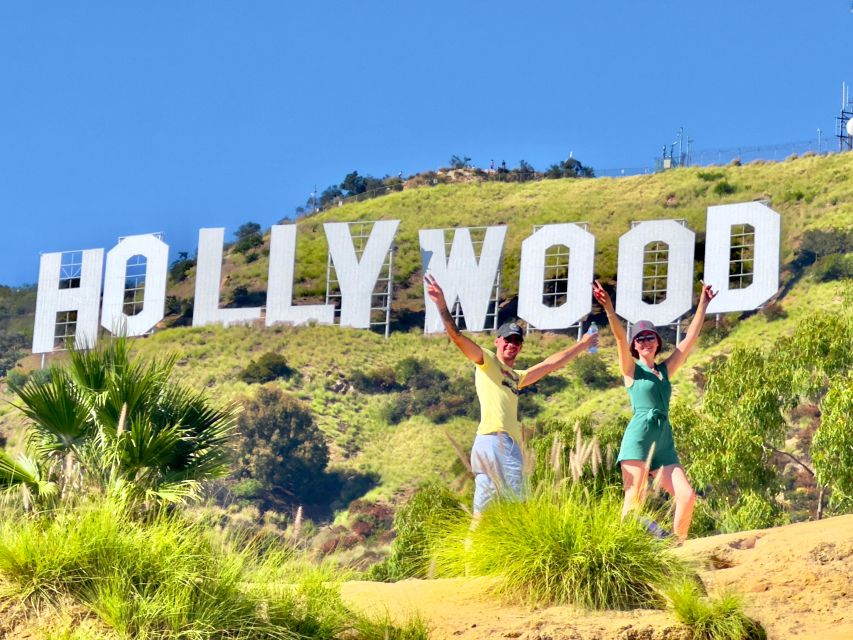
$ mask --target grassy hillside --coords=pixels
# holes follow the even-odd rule
[[[11,368],[29,346],[32,338],[36,291],[34,287],[14,288],[0,286],[0,376],[5,375],[7,369]]]
[[[597,239],[596,271],[603,279],[614,279],[618,239],[632,220],[685,218],[702,243],[707,206],[763,199],[782,215],[785,295],[780,299],[781,313],[730,314],[716,337],[706,336],[690,363],[679,375],[675,392],[689,398],[697,395],[694,374],[713,357],[741,344],[760,344],[790,331],[798,319],[814,312],[816,300],[822,308],[841,307],[843,283],[818,281],[792,262],[805,232],[812,230],[850,229],[853,215],[853,153],[729,167],[686,168],[653,175],[614,179],[552,180],[519,184],[473,183],[418,188],[338,208],[298,220],[296,296],[316,297],[325,291],[326,246],[321,223],[332,221],[399,219],[401,223],[397,237],[395,310],[423,311],[417,231],[423,228],[508,224],[503,277],[505,298],[515,296],[521,242],[537,224],[586,220]],[[179,374],[197,388],[207,388],[223,401],[253,396],[257,387],[241,381],[238,375],[249,362],[268,352],[281,353],[299,375],[275,384],[294,393],[309,405],[331,446],[332,466],[376,474],[379,482],[368,498],[384,498],[435,475],[449,482],[460,469],[445,432],[467,449],[474,435],[476,419],[457,415],[439,426],[421,414],[390,424],[387,409],[402,393],[365,393],[352,386],[359,374],[391,367],[408,357],[424,360],[469,393],[464,402],[475,403],[472,369],[444,337],[425,338],[416,314],[409,330],[394,330],[388,340],[373,332],[332,327],[172,327],[137,342],[142,354],[177,353]],[[611,383],[594,390],[579,381],[580,368],[570,367],[523,401],[526,423],[533,425],[591,415],[597,424],[619,424],[629,405],[617,377],[612,341],[605,330],[599,358],[609,370]],[[259,294],[266,289],[267,243],[249,257],[232,251],[226,257],[223,299],[227,301],[238,286]],[[527,341],[522,362],[533,362],[568,343],[569,338],[537,333]],[[188,279],[171,287],[169,294],[181,299],[193,296],[192,270]],[[14,436],[14,414],[6,405],[0,412],[0,426]],[[484,346],[492,344],[490,336],[475,337]]]
[[[419,228],[508,224],[503,277],[505,297],[513,297],[517,283],[520,243],[536,225],[564,221],[587,221],[597,240],[596,271],[606,279],[614,278],[618,238],[633,220],[685,217],[702,242],[707,206],[766,198],[783,217],[783,262],[789,266],[806,230],[848,228],[853,217],[853,154],[824,157],[808,157],[774,164],[682,169],[665,173],[619,179],[559,180],[520,184],[472,183],[420,188],[334,209],[300,220],[297,250],[297,295],[320,295],[324,290],[326,251],[322,222],[398,218],[401,222],[397,237],[395,308],[423,310],[417,232]],[[452,379],[472,380],[472,370],[444,337],[425,338],[417,321],[409,331],[396,330],[387,341],[375,333],[331,327],[273,328],[183,328],[160,332],[141,343],[143,352],[180,351],[182,373],[195,384],[214,388],[221,397],[236,399],[254,392],[236,376],[248,362],[266,352],[281,352],[302,377],[282,384],[310,405],[332,446],[335,465],[379,473],[381,480],[372,497],[385,497],[432,474],[450,478],[456,457],[444,430],[466,448],[474,435],[475,420],[459,416],[440,426],[419,415],[391,426],[382,413],[395,394],[364,394],[352,388],[353,377],[413,357],[426,359]],[[793,286],[781,302],[786,318],[758,313],[739,321],[737,314],[725,318],[720,340],[706,339],[680,377],[676,393],[695,397],[694,373],[709,359],[740,344],[757,344],[789,331],[799,318],[812,312],[815,299],[830,307],[842,304],[838,283],[819,283],[787,269],[782,279]],[[613,375],[613,386],[595,391],[578,381],[575,368],[566,370],[541,394],[531,394],[524,404],[527,424],[569,420],[591,413],[599,424],[618,420],[628,407],[618,381],[609,337],[605,331],[601,357]],[[241,286],[260,292],[266,288],[267,258],[262,247],[248,265],[243,254],[229,253],[223,298],[228,300],[228,290]],[[525,347],[524,359],[530,363],[567,344],[567,337],[534,334]],[[485,346],[492,344],[489,336],[476,337]],[[190,280],[181,287],[191,292]],[[471,388],[469,402],[477,402]]]
[[[447,430],[464,448],[471,444],[477,421],[460,417],[438,426],[420,416],[390,426],[381,416],[382,407],[391,401],[391,395],[361,393],[352,387],[353,374],[392,365],[409,356],[425,359],[452,378],[470,379],[470,402],[475,403],[472,368],[445,337],[426,337],[415,331],[393,333],[387,341],[376,333],[335,327],[266,328],[255,326],[225,329],[217,327],[179,328],[160,332],[139,343],[141,352],[152,355],[171,350],[181,354],[179,365],[182,376],[196,386],[214,388],[218,397],[234,400],[253,393],[252,386],[240,381],[237,375],[248,362],[269,351],[280,353],[301,373],[301,380],[278,383],[310,404],[325,435],[335,444],[335,464],[379,473],[382,481],[378,494],[385,498],[401,487],[436,474],[448,479],[456,456],[443,431]],[[695,396],[694,372],[715,355],[732,349],[735,345],[765,343],[790,330],[797,320],[813,313],[815,299],[826,309],[842,306],[842,283],[816,283],[806,278],[795,287],[782,305],[788,317],[773,320],[759,313],[735,324],[729,333],[719,341],[704,341],[676,378],[675,393]],[[528,423],[545,422],[555,419],[573,421],[582,415],[593,414],[597,422],[605,423],[628,410],[628,402],[616,376],[615,354],[609,332],[604,332],[600,356],[614,377],[611,388],[593,391],[578,381],[571,367],[555,375],[566,383],[556,393],[535,395],[528,411]],[[524,361],[532,362],[568,344],[567,337],[533,334],[525,344]],[[492,340],[487,336],[475,336],[480,345],[489,346]]]
[[[509,224],[504,256],[504,291],[508,297],[516,293],[521,241],[529,235],[535,225],[563,222],[588,222],[597,240],[596,272],[605,279],[614,278],[618,237],[628,230],[631,221],[683,217],[703,241],[707,206],[756,200],[768,200],[783,219],[783,260],[787,263],[805,230],[847,227],[853,219],[853,154],[822,156],[810,156],[779,163],[756,162],[741,166],[683,168],[663,173],[622,178],[544,180],[519,184],[489,182],[441,185],[396,192],[380,198],[333,209],[298,220],[296,295],[322,295],[325,290],[326,245],[321,223],[395,218],[401,221],[397,237],[398,252],[395,258],[395,280],[405,287],[420,268],[417,233],[419,229]],[[225,290],[243,285],[251,291],[265,291],[268,262],[262,251],[254,262],[247,264],[243,255],[233,254]],[[406,292],[399,292],[397,303],[405,306]]]

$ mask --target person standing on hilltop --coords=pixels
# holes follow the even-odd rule
[[[598,281],[593,284],[593,295],[605,310],[611,330],[616,340],[620,367],[634,413],[625,431],[617,460],[620,464],[625,495],[622,518],[643,503],[649,473],[653,477],[660,475],[660,485],[675,501],[673,531],[679,542],[683,542],[688,536],[696,496],[676,453],[669,416],[671,389],[670,379],[682,365],[695,346],[702,328],[708,304],[716,295],[709,285],[703,285],[697,310],[683,339],[668,358],[656,364],[656,357],[663,345],[660,334],[651,322],[643,320],[632,325],[630,340],[616,314],[610,297]]]
[[[481,410],[481,417],[471,454],[471,467],[475,477],[475,491],[473,508],[475,523],[486,507],[499,492],[507,496],[523,497],[522,427],[518,419],[518,396],[521,389],[535,383],[546,375],[563,367],[582,352],[598,344],[598,333],[587,334],[577,343],[552,355],[526,370],[512,369],[516,359],[523,347],[524,335],[520,326],[514,322],[504,323],[498,328],[494,342],[495,352],[484,349],[460,332],[449,311],[442,289],[432,275],[425,275],[426,294],[436,305],[450,339],[468,359],[476,365],[475,386]]]

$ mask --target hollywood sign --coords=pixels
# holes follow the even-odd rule
[[[95,345],[100,326],[113,332],[118,326],[128,336],[144,335],[164,318],[168,267],[168,246],[154,234],[125,237],[107,253],[105,271],[103,249],[84,250],[71,285],[61,277],[63,253],[46,253],[41,256],[33,346],[33,353],[47,353],[56,349],[58,317],[74,312],[74,336],[77,346]],[[780,215],[761,202],[749,202],[707,208],[704,281],[720,291],[707,310],[713,313],[752,310],[767,301],[779,288]],[[692,309],[695,233],[675,219],[639,222],[619,239],[616,312],[631,323],[645,318],[659,325],[670,324]],[[565,223],[542,226],[522,242],[517,315],[535,328],[553,330],[571,327],[591,312],[591,284],[594,273],[595,236],[577,224]],[[488,226],[478,258],[468,228],[456,228],[448,256],[443,228],[418,231],[423,270],[434,275],[445,291],[448,302],[459,300],[468,330],[484,331],[494,284],[501,265],[506,226]],[[393,246],[399,220],[375,221],[360,256],[356,251],[348,223],[325,223],[324,229],[340,290],[340,326],[370,328],[372,298],[377,279]],[[334,304],[293,304],[293,285],[297,225],[272,226],[265,324],[335,323]],[[193,326],[245,324],[262,320],[262,307],[220,308],[220,292],[224,228],[199,231]],[[643,300],[644,250],[651,243],[665,243],[668,247],[665,298],[654,305]],[[566,302],[551,307],[542,300],[547,250],[560,245],[569,248]],[[754,234],[751,283],[741,288],[729,287],[733,228],[747,225]],[[124,301],[129,259],[145,258],[143,307],[130,316],[125,311]],[[425,333],[443,332],[443,325],[435,305],[426,297]]]

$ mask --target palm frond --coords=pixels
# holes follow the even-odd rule
[[[145,467],[162,467],[167,465],[176,447],[184,438],[184,433],[180,426],[176,425],[164,428],[157,428],[143,416],[131,418],[129,426],[116,442],[117,457],[120,465],[126,472]]]
[[[43,451],[67,451],[82,442],[92,431],[90,406],[86,399],[72,383],[67,373],[61,369],[52,370],[51,379],[46,383],[28,382],[18,392],[19,402],[12,403],[30,419],[34,428],[33,441]]]
[[[50,497],[56,494],[58,489],[56,483],[49,481],[36,460],[22,454],[14,458],[5,451],[0,450],[0,485],[7,489],[24,486],[33,494],[44,497]]]

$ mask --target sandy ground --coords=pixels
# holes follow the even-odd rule
[[[697,563],[702,580],[711,594],[723,589],[734,589],[744,596],[747,613],[763,625],[771,639],[853,640],[853,514],[814,522],[807,522],[771,529],[690,540],[676,553]],[[667,612],[647,610],[590,613],[567,607],[532,608],[498,600],[489,594],[490,581],[482,579],[445,579],[437,580],[409,580],[391,584],[352,581],[343,585],[344,600],[355,609],[374,614],[388,614],[399,622],[418,614],[430,626],[432,639],[466,639],[519,638],[527,640],[635,639],[654,640],[688,638],[683,629]]]

